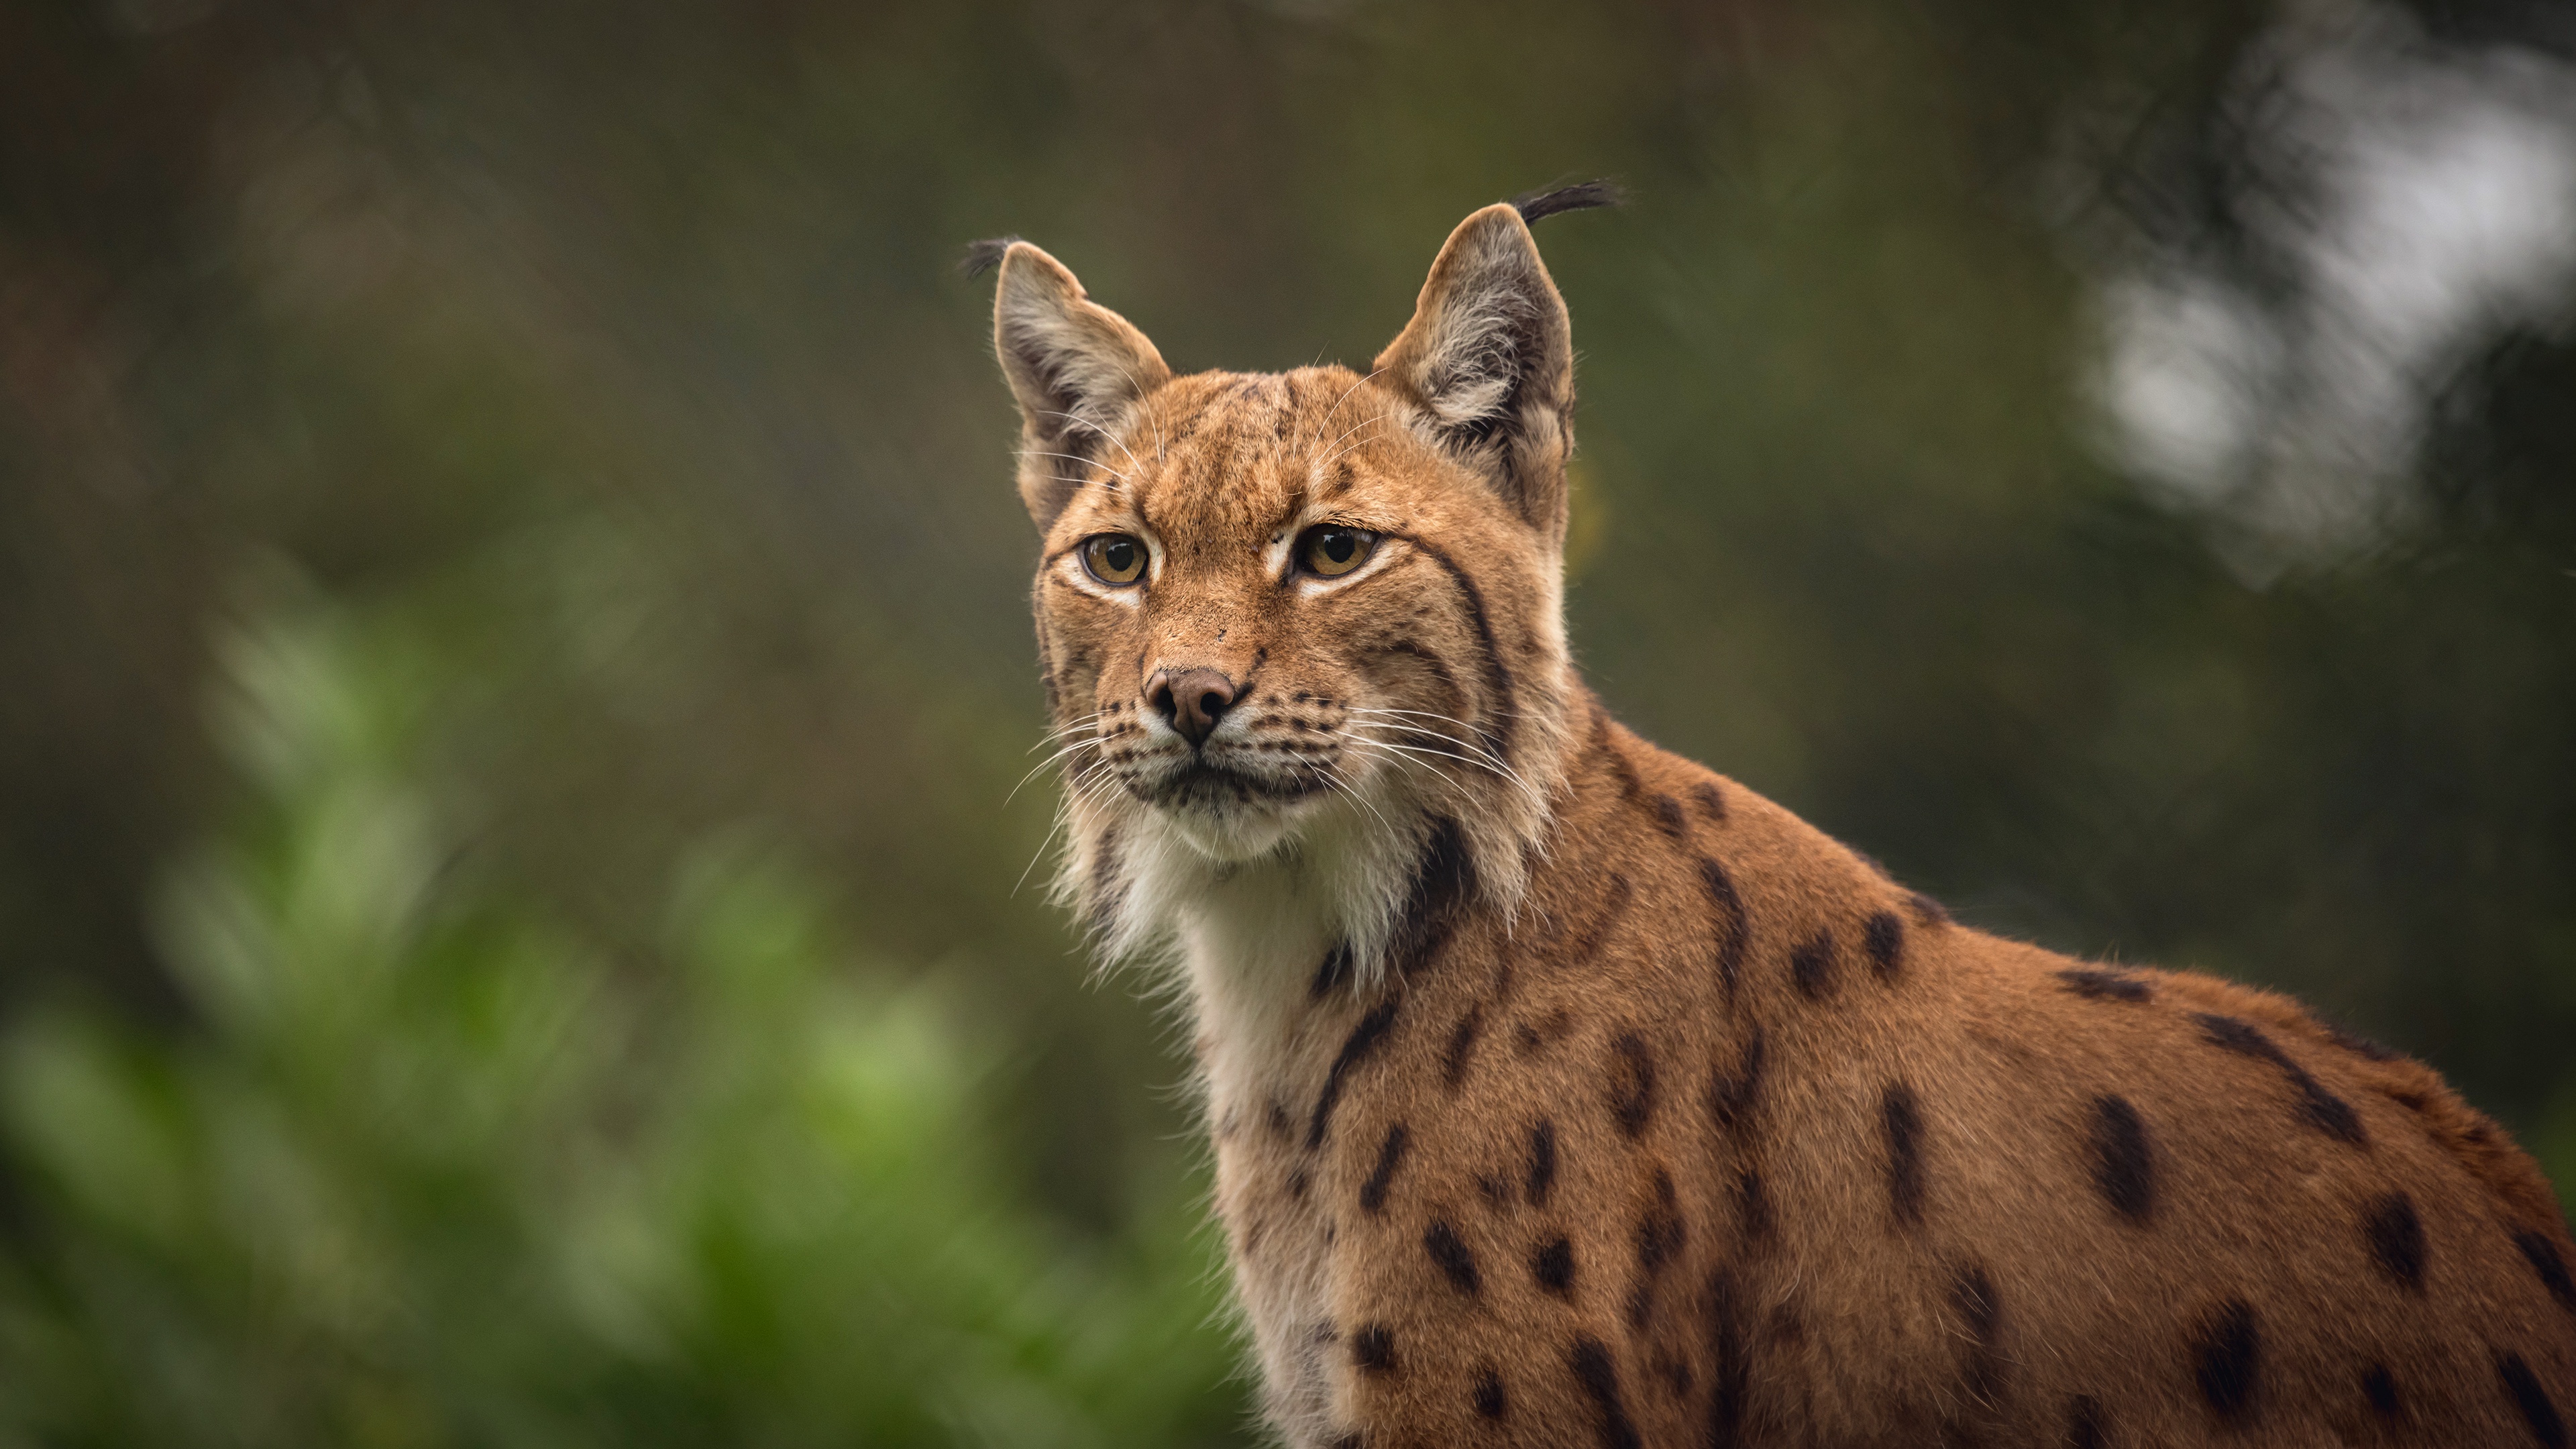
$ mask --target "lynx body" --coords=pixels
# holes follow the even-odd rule
[[[1518,209],[1496,205],[1467,218],[1440,252],[1411,321],[1370,370],[1174,376],[1147,339],[1026,242],[1001,249],[996,344],[1024,416],[1019,490],[1046,539],[1034,594],[1045,689],[1067,776],[1065,890],[1112,956],[1168,955],[1185,985],[1235,1282],[1274,1427],[1293,1446],[2566,1445],[2576,1398],[2576,1248],[2537,1168],[2427,1068],[2321,1024],[2286,999],[2197,975],[2095,967],[1970,929],[1786,811],[1612,723],[1569,664],[1559,602],[1573,377],[1568,318]]]

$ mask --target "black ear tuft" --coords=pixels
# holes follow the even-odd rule
[[[967,244],[964,257],[959,261],[959,271],[966,278],[973,279],[998,266],[1010,247],[1022,239],[1018,236],[1007,236],[972,241]]]
[[[1526,225],[1562,212],[1622,206],[1628,199],[1627,191],[1612,180],[1604,178],[1539,192],[1533,191],[1513,198],[1511,203]]]

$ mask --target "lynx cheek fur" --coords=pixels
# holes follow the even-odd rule
[[[1594,199],[1581,191],[1476,211],[1447,240],[1408,324],[1370,369],[1174,376],[1149,341],[1034,245],[1000,247],[996,345],[1024,418],[1018,488],[1045,539],[1034,599],[1045,691],[1067,776],[1065,890],[1111,955],[1168,954],[1187,991],[1236,1287],[1275,1428],[1293,1446],[2160,1445],[2566,1445],[2576,1400],[2576,1248],[2536,1166],[2427,1068],[2321,1024],[2287,999],[2197,975],[2091,966],[1966,928],[1786,811],[1614,724],[1569,666],[1559,601],[1573,376],[1568,316],[1524,221]]]

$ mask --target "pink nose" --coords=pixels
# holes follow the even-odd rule
[[[1236,687],[1224,674],[1214,669],[1196,668],[1181,672],[1159,671],[1149,683],[1146,694],[1148,705],[1196,747],[1204,742],[1236,699]]]

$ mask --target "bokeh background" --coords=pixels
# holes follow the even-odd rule
[[[2522,0],[1603,0],[1140,0],[656,0],[7,0],[0,4],[0,1445],[1210,1445],[1249,1442],[1169,1024],[1130,981],[1096,982],[1043,892],[1049,783],[1012,792],[1041,726],[1024,600],[1034,541],[1008,485],[1015,420],[986,348],[988,291],[953,268],[969,237],[1038,238],[1187,369],[1366,359],[1399,325],[1446,229],[1473,207],[1548,182],[1616,175],[1636,203],[1540,228],[1585,353],[1570,609],[1587,672],[1632,724],[1789,804],[1982,925],[2090,956],[2194,966],[2285,988],[2437,1065],[2576,1182],[2576,11]]]

